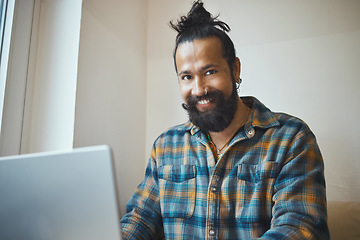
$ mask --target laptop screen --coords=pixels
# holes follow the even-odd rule
[[[62,240],[97,239],[117,240],[121,239],[119,212],[115,181],[114,169],[111,149],[106,146],[97,146],[75,149],[70,151],[62,152],[29,154],[0,158],[0,239],[33,239],[40,240],[45,239]]]

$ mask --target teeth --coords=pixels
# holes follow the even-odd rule
[[[209,103],[211,100],[212,99],[205,99],[200,101],[197,103],[203,105]]]

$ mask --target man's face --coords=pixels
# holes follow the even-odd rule
[[[238,96],[235,87],[234,81],[235,77],[231,71],[226,60],[223,56],[223,50],[221,42],[217,37],[211,37],[200,39],[189,42],[185,42],[179,45],[175,57],[177,70],[179,78],[181,94],[184,100],[188,106],[187,110],[189,114],[190,120],[204,131],[218,132],[223,130],[229,125],[233,118],[237,108]]]

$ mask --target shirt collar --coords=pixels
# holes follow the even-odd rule
[[[280,124],[273,112],[269,109],[256,98],[254,97],[242,97],[243,102],[247,105],[247,106],[252,108],[252,111],[250,116],[248,122],[250,122],[253,127],[265,128],[269,128],[277,126]]]

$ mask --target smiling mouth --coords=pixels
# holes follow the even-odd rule
[[[210,98],[206,99],[203,99],[199,101],[198,102],[199,105],[205,105],[211,102],[212,99]]]

